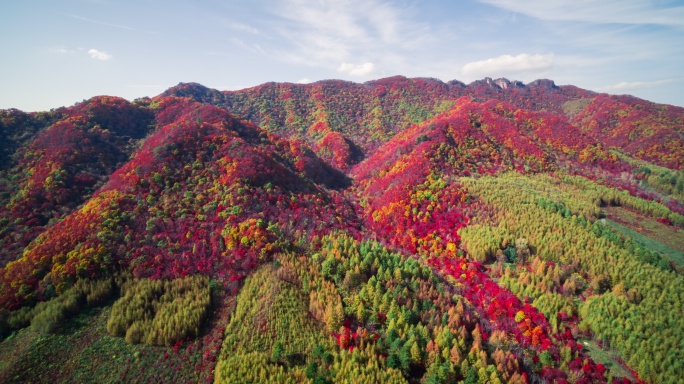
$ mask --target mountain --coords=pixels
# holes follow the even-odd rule
[[[548,113],[581,129],[598,141],[623,149],[631,156],[678,169],[684,166],[679,148],[683,148],[682,108],[652,103],[629,96],[613,96],[586,91],[573,86],[557,86],[552,80],[537,80],[525,85],[518,81],[486,78],[467,85],[456,81],[445,83],[435,79],[418,78],[410,79],[399,76],[360,84],[335,80],[321,81],[311,84],[269,83],[245,90],[220,92],[192,83],[179,85],[164,92],[163,96],[176,95],[218,105],[272,132],[288,137],[298,137],[314,147],[321,138],[309,130],[319,122],[351,140],[365,151],[373,151],[400,131],[413,124],[418,124],[450,109],[459,98],[465,96],[479,102],[495,100],[509,103],[516,109]],[[672,153],[673,159],[663,159],[658,153]]]
[[[677,382],[684,357],[682,307],[684,272],[684,108],[657,104],[629,96],[611,96],[539,79],[530,83],[488,78],[468,84],[398,76],[359,84],[335,80],[307,84],[269,83],[239,91],[217,91],[195,83],[179,84],[157,96],[131,101],[105,95],[47,112],[0,111],[0,338],[0,377],[3,382],[96,380],[100,381],[184,382],[188,381],[369,382]]]

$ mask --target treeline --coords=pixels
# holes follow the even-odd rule
[[[211,305],[211,295],[208,277],[202,276],[194,276],[170,281],[166,280],[134,279],[124,282],[121,288],[122,296],[113,305],[110,317],[107,323],[107,331],[113,336],[125,336],[127,342],[134,344],[141,343],[156,345],[170,345],[187,337],[196,337]]]

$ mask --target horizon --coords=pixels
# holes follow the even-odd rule
[[[302,86],[313,85],[319,83],[339,81],[361,85],[387,79],[397,78],[416,79],[426,79],[438,81],[444,84],[455,82],[463,84],[467,87],[474,83],[488,79],[495,81],[503,79],[512,83],[517,82],[521,82],[525,87],[537,81],[546,80],[553,82],[555,86],[559,87],[570,86],[577,87],[573,84],[558,84],[553,79],[543,78],[536,79],[526,82],[515,79],[509,79],[505,77],[498,77],[494,78],[488,76],[468,82],[464,82],[457,79],[445,80],[432,77],[423,77],[419,76],[413,77],[409,77],[402,75],[394,75],[362,81],[356,81],[337,78],[323,79],[314,81],[307,83],[282,81],[284,82],[273,81],[269,81],[252,86],[236,89],[220,89],[211,87],[196,81],[179,82],[166,88],[162,91],[156,94],[152,94],[133,97],[126,97],[117,95],[97,94],[84,99],[78,100],[71,104],[52,107],[40,110],[26,110],[19,108],[12,107],[6,108],[0,108],[0,110],[5,110],[16,109],[28,113],[34,113],[45,112],[61,108],[71,107],[94,98],[106,96],[115,97],[119,97],[130,102],[141,99],[158,97],[168,90],[181,85],[194,84],[213,90],[221,92],[237,92],[262,86],[266,84],[288,84]],[[606,94],[614,96],[627,96],[639,98],[639,97],[628,93],[617,93],[599,92],[591,90],[586,90],[600,94]],[[684,107],[672,104],[662,103],[657,104],[661,104],[684,108]],[[650,102],[651,100],[640,98]]]

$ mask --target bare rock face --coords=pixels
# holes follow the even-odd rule
[[[483,79],[474,81],[468,84],[468,88],[477,88],[486,87],[493,88],[497,88],[499,87],[494,84],[494,79],[493,81],[491,77],[486,77]]]
[[[558,89],[553,80],[543,79],[534,80],[526,85],[522,82],[517,80],[509,80],[505,78],[501,78],[493,79],[489,77],[485,77],[484,79],[474,81],[467,86],[472,87],[488,87],[496,89],[505,90],[511,88],[533,88],[550,90],[554,90]]]
[[[503,90],[517,88],[525,88],[525,84],[523,82],[516,80],[509,80],[505,78],[501,78],[493,79],[489,77],[485,77],[485,78],[481,80],[477,80],[467,85],[474,88],[479,87],[487,87],[492,88],[496,90]]]
[[[555,84],[553,80],[545,79],[538,79],[527,84],[528,87],[532,87],[550,89],[555,89],[559,88]]]
[[[507,89],[511,84],[511,83],[508,79],[504,78],[501,78],[494,80],[493,83],[500,88],[505,89]]]
[[[515,88],[524,88],[525,86],[523,82],[516,80],[512,80],[512,81],[505,78],[499,78],[495,80],[493,80],[493,84],[497,86],[502,89]]]

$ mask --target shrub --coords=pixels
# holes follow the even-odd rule
[[[18,329],[23,328],[29,325],[34,314],[34,309],[29,307],[22,307],[21,309],[14,311],[10,312],[7,319],[7,324],[10,329]]]
[[[130,326],[126,332],[125,338],[128,343],[132,344],[136,344],[140,343],[143,335],[142,336],[141,323],[137,321]]]
[[[38,304],[35,309],[35,314],[31,320],[31,329],[36,332],[45,333],[51,332],[69,318],[78,312],[80,308],[79,299],[81,298],[78,291],[73,287],[61,295],[49,301]]]
[[[79,294],[85,297],[88,306],[98,306],[104,304],[112,297],[115,292],[115,285],[113,277],[108,279],[96,280],[80,280],[76,283],[75,287]]]

